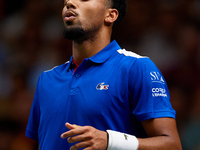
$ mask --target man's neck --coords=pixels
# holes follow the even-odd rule
[[[86,40],[82,42],[79,42],[73,41],[73,57],[77,64],[80,65],[81,63],[84,59],[84,58],[88,58],[93,56],[103,49],[104,48],[110,43],[110,37],[105,38],[107,37],[105,36],[104,38],[96,39],[92,39]]]

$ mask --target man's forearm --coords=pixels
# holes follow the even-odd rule
[[[138,138],[139,142],[139,145],[138,150],[182,150],[182,147],[180,141],[172,139],[170,136],[164,135],[162,136],[160,136],[148,138]]]

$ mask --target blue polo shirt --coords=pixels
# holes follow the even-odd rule
[[[63,139],[59,136],[68,130],[65,126],[66,122],[83,126],[88,125],[92,126],[100,130],[104,130],[109,129],[131,134],[140,137],[146,137],[145,132],[140,122],[146,120],[153,118],[168,117],[175,118],[175,112],[171,106],[169,93],[166,82],[160,71],[148,57],[142,57],[132,52],[124,50],[118,45],[116,41],[112,41],[109,45],[91,58],[85,58],[73,74],[74,66],[72,61],[73,55],[67,63],[63,64],[41,74],[37,86],[26,131],[26,136],[39,141],[40,150],[67,150],[72,144],[67,143],[67,139]]]

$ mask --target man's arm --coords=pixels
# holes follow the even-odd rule
[[[182,150],[182,148],[176,125],[176,123],[175,119],[171,118],[156,118],[158,119],[153,119],[147,120],[142,122],[144,128],[149,138],[139,139],[139,146],[138,150],[161,150],[159,149],[166,150],[172,150],[170,149],[177,150]]]
[[[182,149],[179,137],[176,126],[176,122],[175,119],[171,118],[158,118],[156,119],[152,119],[144,121],[142,123],[146,132],[149,137],[147,138],[138,138],[139,142],[139,145],[138,150],[173,150],[182,150]],[[89,150],[100,149],[98,150],[106,149],[108,140],[106,135],[107,135],[105,131],[101,131],[89,126],[82,126],[84,127],[79,126],[71,125],[67,123],[66,126],[71,130],[66,132],[61,135],[62,138],[68,138],[68,143],[81,142],[76,144],[70,149],[74,150],[85,147],[87,148],[83,150]],[[121,148],[122,150],[124,145],[123,144]],[[126,149],[125,147],[124,150]]]

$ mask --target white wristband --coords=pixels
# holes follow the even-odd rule
[[[108,134],[109,138],[108,136],[108,145],[107,150],[137,150],[139,146],[139,142],[138,140],[135,136],[128,134],[123,133],[111,130],[106,130]]]

